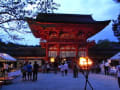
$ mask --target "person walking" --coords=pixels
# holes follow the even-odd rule
[[[109,63],[107,61],[104,65],[104,69],[105,75],[108,75],[109,73]]]
[[[28,80],[32,80],[32,66],[30,61],[27,66],[27,74]]]
[[[117,73],[118,83],[120,89],[120,64],[116,66]]]
[[[59,63],[55,62],[53,63],[54,73],[57,74],[58,64]]]
[[[74,78],[78,78],[78,70],[79,72],[77,64],[75,63],[74,62],[73,71],[73,76]]]
[[[37,77],[39,66],[35,60],[33,67],[33,80],[37,80]]]
[[[48,62],[46,65],[46,71],[48,74],[50,70],[50,66]]]
[[[68,72],[68,66],[67,62],[65,62],[64,67],[64,71],[66,76]]]
[[[64,76],[64,69],[65,71],[64,67],[64,63],[60,63],[62,64],[60,65],[59,66],[62,76]]]

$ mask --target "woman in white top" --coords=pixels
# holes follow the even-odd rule
[[[64,76],[64,72],[65,68],[64,67],[64,63],[60,64],[62,65],[59,65],[60,70],[62,74],[62,76]]]

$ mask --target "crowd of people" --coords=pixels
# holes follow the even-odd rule
[[[52,63],[46,63],[42,65],[42,72],[45,73],[50,73],[48,72],[53,71],[56,75],[58,71],[59,71],[59,69],[62,74],[62,76],[67,75],[69,66],[68,67],[68,63],[66,62],[59,64],[56,62]]]
[[[69,65],[67,61],[63,62],[59,64],[57,62],[51,63],[44,63],[41,67],[43,73],[49,73],[50,71],[54,71],[54,72],[56,75],[58,71],[60,71],[62,76],[66,76],[68,75],[68,71],[72,69],[73,71],[72,70],[73,74],[73,78],[78,78],[78,74],[80,70],[80,68],[77,63],[73,63],[72,65],[74,66],[70,69],[69,70]],[[40,68],[39,63],[38,65],[36,60],[32,66],[31,62],[27,62],[25,63],[24,64],[21,68],[22,76],[22,80],[32,80],[34,81],[38,79],[37,76],[38,76],[38,72]],[[100,73],[102,72],[100,71],[104,72],[105,75],[109,75],[110,73],[110,69],[111,67],[109,62],[105,62],[101,64],[97,64],[99,63],[93,65],[93,67],[91,67],[91,72]],[[11,64],[3,63],[2,62],[1,69],[2,67],[1,72],[9,72],[8,71],[13,69],[13,67],[14,67],[12,63]],[[115,75],[117,75],[119,88],[120,88],[120,65],[116,65],[118,66],[115,66],[116,71]],[[6,73],[2,73],[4,74]],[[1,75],[3,76],[5,75]]]
[[[40,67],[39,66],[36,61],[35,61],[32,67],[31,62],[28,62],[24,64],[21,70],[22,72],[22,80],[37,80],[37,75]],[[42,65],[42,72],[45,73],[49,73],[52,69],[56,75],[58,71],[60,71],[62,76],[67,76],[69,68],[69,66],[67,62],[62,62],[64,63],[59,64],[55,62],[56,63],[49,64],[51,63],[46,63]],[[77,64],[78,63],[73,63],[73,68],[72,66],[73,74],[73,78],[78,78],[78,74],[80,70],[80,69]],[[104,68],[104,72],[106,76],[107,75],[109,74],[109,63],[106,62],[102,67]],[[116,67],[117,70],[118,82],[120,88],[120,65]],[[98,70],[99,70],[100,73],[102,71],[100,70],[99,69],[101,69],[101,66],[96,64],[97,65],[90,69],[94,69],[92,68],[97,69],[94,71],[98,73]]]
[[[32,67],[31,62],[26,62],[21,69],[22,73],[22,79],[25,80],[37,80],[37,77],[39,66],[36,61],[35,61]]]
[[[55,62],[51,64],[50,63],[46,63],[42,65],[42,72],[45,73],[45,72],[48,73],[51,71],[55,71],[54,72],[56,75],[58,71],[60,71],[62,76],[67,76],[69,69],[69,64],[65,61],[66,62],[62,62],[59,64]],[[78,71],[79,71],[78,67],[76,63],[74,63],[73,68],[70,69],[73,69],[73,77],[76,78],[78,77]]]
[[[69,68],[69,64],[67,62],[63,62],[59,64],[55,62],[53,63],[46,63],[41,66],[41,68],[40,72],[41,71],[44,73],[54,72],[56,75],[58,71],[60,71],[62,76],[67,76],[68,72],[70,69]],[[37,63],[36,60],[33,65],[32,67],[31,62],[27,62],[23,65],[21,69],[22,73],[22,80],[37,80],[37,75],[38,71],[40,68],[40,67]],[[73,68],[73,77],[76,78],[78,77],[78,73],[79,71],[78,67],[76,63],[74,63]]]

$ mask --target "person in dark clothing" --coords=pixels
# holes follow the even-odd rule
[[[54,62],[53,66],[54,64],[54,73],[57,74],[57,70],[58,66],[57,62]]]
[[[48,74],[50,70],[50,64],[48,62],[46,65],[46,70]]]
[[[76,63],[74,63],[73,70],[73,76],[74,78],[78,78],[78,67]]]
[[[27,67],[27,63],[26,65],[25,63],[21,70],[22,72],[22,80],[26,80]]]
[[[37,80],[37,77],[39,66],[35,60],[33,67],[33,80]]]
[[[104,65],[104,69],[105,75],[109,75],[109,63],[107,61]]]

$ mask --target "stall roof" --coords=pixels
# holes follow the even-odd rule
[[[62,14],[58,13],[60,14],[56,13],[55,14],[53,13],[48,13],[50,14],[46,13],[39,13],[36,19],[36,21],[44,22],[48,22],[63,23],[104,23],[104,21],[95,21],[92,17],[91,15],[87,15],[75,14]],[[110,22],[110,20],[107,20],[107,22]]]
[[[118,53],[111,57],[110,60],[120,60],[120,52],[118,52]]]
[[[16,59],[9,55],[5,53],[0,53],[0,61],[5,61],[3,60],[12,61],[16,61]]]

